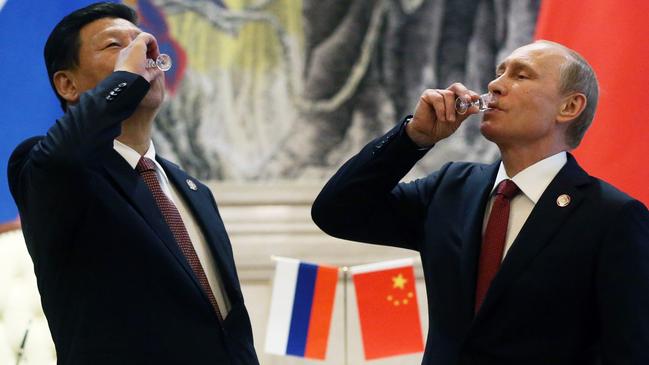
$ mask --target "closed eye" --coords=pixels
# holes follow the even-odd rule
[[[112,47],[121,47],[121,45],[117,42],[112,42],[108,44],[105,48],[106,49]]]

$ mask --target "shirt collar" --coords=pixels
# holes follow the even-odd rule
[[[141,157],[139,153],[129,146],[115,139],[113,144],[114,150],[122,156],[133,169],[135,169]],[[155,147],[151,141],[148,149],[144,156],[150,159],[155,162],[159,169],[160,167],[156,160],[156,156]]]
[[[506,179],[510,179],[514,181],[521,191],[526,196],[535,204],[536,204],[547,187],[567,161],[567,153],[563,151],[539,161],[521,171],[513,177],[509,177],[506,172],[502,160],[491,192],[492,194],[500,182]]]

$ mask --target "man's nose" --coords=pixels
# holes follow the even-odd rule
[[[488,91],[493,94],[500,96],[504,95],[506,92],[506,88],[503,82],[502,77],[503,76],[500,76],[491,81],[488,85]]]

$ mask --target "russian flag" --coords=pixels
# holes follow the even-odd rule
[[[266,352],[279,355],[289,355],[307,358],[324,360],[326,353],[336,288],[338,280],[338,268],[319,265],[288,258],[276,258],[276,267],[266,339]]]

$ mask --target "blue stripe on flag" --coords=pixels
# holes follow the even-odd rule
[[[318,266],[306,263],[300,263],[297,280],[288,340],[286,354],[304,357],[312,305]]]

